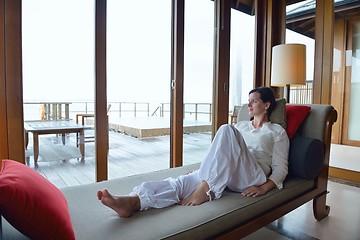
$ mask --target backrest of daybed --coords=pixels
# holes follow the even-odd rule
[[[336,112],[331,105],[321,104],[290,104],[293,105],[299,105],[310,106],[311,109],[308,115],[300,126],[295,135],[305,137],[318,139],[323,142],[325,137],[327,136],[326,132],[328,131],[327,127],[330,127],[330,131],[332,125],[336,120]],[[239,112],[238,120],[247,120],[251,117],[248,115],[247,108],[246,104],[244,104]]]

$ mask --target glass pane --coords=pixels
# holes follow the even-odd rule
[[[290,103],[305,104],[312,104],[312,94],[314,70],[314,63],[315,47],[314,34],[315,30],[309,27],[308,24],[302,21],[309,21],[307,20],[299,20],[297,16],[304,14],[304,12],[315,12],[316,5],[316,1],[310,0],[305,0],[300,2],[289,5],[286,6],[286,16],[290,23],[287,23],[286,36],[285,43],[298,43],[306,45],[306,86],[290,86]]]
[[[108,102],[111,106],[109,112],[110,139],[109,160],[109,178],[120,177],[137,173],[148,172],[169,167],[170,140],[169,135],[170,122],[169,105],[170,100],[171,22],[171,1],[162,1],[158,0],[152,1],[142,0],[136,1],[114,0],[107,0],[107,92]]]
[[[231,15],[231,34],[230,57],[230,81],[229,118],[229,122],[233,124],[236,123],[236,112],[239,106],[248,102],[248,93],[253,87],[254,56],[255,17],[236,10],[232,10]]]
[[[286,39],[285,43],[295,43],[304,44],[306,47],[306,86],[290,86],[290,103],[304,104],[308,104],[312,103],[312,90],[314,71],[314,67],[315,45],[315,40],[311,38],[291,30],[286,29]]]
[[[206,0],[200,0],[196,1],[188,1],[185,5],[185,13],[184,74],[184,128],[183,165],[186,165],[197,162],[201,162],[211,142],[211,111],[212,97],[213,75],[213,56],[214,16],[214,2]]]
[[[351,76],[350,99],[350,109],[349,114],[348,135],[348,140],[360,141],[360,125],[358,124],[360,117],[360,109],[358,106],[360,99],[360,22],[358,22],[353,24],[352,46],[351,69]]]
[[[59,187],[94,182],[95,178],[94,157],[94,142],[83,144],[78,141],[79,133],[67,133],[63,139],[61,133],[75,123],[76,114],[86,111],[85,104],[90,101],[89,110],[93,111],[94,91],[94,1],[84,0],[73,1],[69,0],[22,0],[22,7],[23,78],[24,113],[25,127],[29,124],[37,127],[37,132],[29,131],[29,141],[26,153],[27,164],[35,168],[51,181]],[[55,127],[57,134],[39,134],[39,148],[37,149],[33,136],[41,130],[50,126]],[[85,176],[79,177],[78,168],[91,169],[91,173]],[[80,146],[85,146],[85,159],[81,155]],[[85,136],[93,135],[93,130],[85,130]],[[34,164],[37,155],[37,164]]]

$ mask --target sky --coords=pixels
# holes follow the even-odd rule
[[[23,0],[23,83],[24,101],[64,101],[87,100],[94,101],[94,44],[94,1],[84,0]],[[166,0],[142,1],[107,0],[107,83],[108,101],[169,102],[170,96],[171,8],[171,1]],[[208,0],[185,1],[184,102],[211,102],[213,71],[213,2]],[[232,10],[232,16],[230,70],[230,106],[238,105],[247,101],[247,93],[252,89],[254,42],[254,17]],[[309,41],[287,30],[287,42]],[[155,8],[157,11],[148,11]],[[308,65],[314,64],[309,61]]]

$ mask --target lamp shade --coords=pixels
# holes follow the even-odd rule
[[[302,44],[283,44],[272,47],[272,56],[271,79],[271,86],[279,86],[302,85],[306,85],[306,46]]]

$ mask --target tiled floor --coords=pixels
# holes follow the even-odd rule
[[[330,213],[328,217],[319,222],[313,217],[312,206],[312,202],[309,202],[274,222],[265,228],[263,228],[245,238],[247,240],[258,240],[262,239],[283,240],[293,239],[294,240],[322,239],[331,240],[360,240],[360,188],[338,183],[333,181],[329,181],[328,186],[329,193],[327,199],[327,205],[330,206]],[[356,171],[360,171],[360,147],[354,147],[343,145],[332,144],[330,158],[330,166]]]
[[[330,161],[330,166],[339,168],[344,169],[360,172],[360,147],[357,147],[345,145],[332,144],[331,146]]]
[[[353,240],[360,239],[360,188],[350,186],[329,181],[327,204],[330,208],[330,212],[329,216],[321,221],[316,221],[312,212],[312,202],[309,202],[281,218],[265,228],[263,228],[245,238],[247,240],[268,239],[277,240],[294,239],[292,240],[315,239],[338,240]]]

